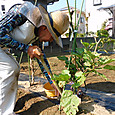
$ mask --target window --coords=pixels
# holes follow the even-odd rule
[[[5,13],[5,5],[1,5],[1,8],[4,15]]]
[[[80,23],[83,23],[84,22],[84,18],[82,16],[80,19]]]
[[[102,0],[93,0],[93,6],[95,6],[102,5]]]

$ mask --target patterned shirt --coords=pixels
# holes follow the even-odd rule
[[[25,17],[19,13],[17,13],[17,7],[14,7],[13,10],[12,10],[5,15],[5,17],[2,17],[0,21],[0,46],[2,47],[15,48],[17,50],[26,51],[26,53],[29,46],[25,44],[19,42],[10,37],[8,34],[14,29],[18,26],[22,25],[23,24],[27,21],[26,17]]]

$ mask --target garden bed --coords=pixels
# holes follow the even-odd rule
[[[16,102],[15,112],[20,114],[21,115],[64,115],[66,114],[62,111],[58,111],[59,105],[56,104],[51,102],[50,100],[42,98],[36,95],[38,93],[33,93],[35,92],[41,93],[41,94],[45,96],[44,91],[40,90],[41,91],[37,90],[44,84],[38,83],[30,87],[29,86],[29,81],[25,81],[26,88],[19,88],[18,91],[17,104]],[[102,72],[105,76],[106,75],[109,80],[107,81],[104,79],[98,76],[92,75],[90,74],[87,78],[86,82],[87,84],[87,88],[111,93],[115,93],[115,71],[111,70],[101,70],[101,74]],[[57,59],[57,57],[53,56],[55,57],[48,57],[49,62],[53,73],[57,74],[61,72],[61,70],[65,69],[64,64],[63,62]],[[82,102],[85,107],[83,111],[82,109],[79,114],[82,115],[83,115],[86,113],[90,115],[91,115],[91,111],[95,110],[94,109],[95,102],[89,97],[87,96],[83,98],[86,99]],[[26,61],[21,63],[21,73],[22,73],[27,76],[29,74],[28,69],[28,64]],[[39,77],[44,79],[45,78],[39,68],[36,62],[35,63],[35,70],[36,68],[35,76]],[[98,115],[98,110],[102,112],[103,112],[102,115],[104,114],[109,115],[109,111],[108,113],[107,110],[100,106],[97,106],[96,104],[97,114],[95,115]],[[113,55],[105,55],[110,57],[108,58],[115,58],[115,54],[111,54]],[[112,62],[111,65],[115,65],[115,62]],[[27,89],[35,89],[31,91]],[[67,56],[69,56],[68,54]],[[101,111],[100,109],[101,107]],[[84,85],[83,86],[84,88]],[[86,109],[87,108],[89,109]]]

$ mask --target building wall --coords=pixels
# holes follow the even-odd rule
[[[81,16],[82,19],[80,19],[78,31],[78,33],[85,33],[85,13],[83,12],[82,11]],[[80,13],[80,11],[78,10],[76,11],[77,15],[76,15],[74,11],[72,18],[73,18],[73,24],[75,24],[75,14],[76,16],[76,24],[77,24]],[[82,20],[82,22],[80,21]]]
[[[105,7],[115,4],[115,0],[101,0],[102,1],[102,5],[100,5],[94,6],[93,4],[93,0],[86,0],[85,5],[86,3],[86,8],[85,6],[86,10],[86,17],[90,17],[88,19],[88,31],[92,31],[95,32],[100,29],[101,29],[102,23],[112,16],[113,15],[109,15],[106,11],[102,10],[103,11],[96,10],[99,9],[101,7]],[[100,0],[95,0],[95,1],[99,1]],[[90,16],[87,15],[90,14]]]
[[[81,23],[81,19],[80,21],[78,31],[78,33],[85,33],[85,12],[82,12],[81,15],[81,17],[83,21]],[[74,26],[75,24],[75,8],[73,7],[69,7],[71,8],[70,11],[70,12],[74,11],[73,15],[72,16],[72,22]],[[67,6],[66,8],[59,9],[62,11],[68,15],[69,16],[69,20],[70,22],[70,18]],[[76,24],[77,24],[80,12],[77,8],[76,12],[77,16],[76,14]],[[60,36],[64,38],[66,37],[65,34],[68,33],[69,33],[69,29],[62,35]],[[63,9],[64,10],[62,10],[62,9]]]

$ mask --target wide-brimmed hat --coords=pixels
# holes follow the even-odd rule
[[[39,4],[37,7],[35,6],[31,3],[26,1],[21,7],[19,10],[19,12],[26,16],[37,28],[43,25],[46,25],[49,31],[56,42],[60,47],[63,47],[62,41],[60,36],[68,29],[69,25],[69,18],[67,14],[63,12],[59,11],[51,12],[53,13],[48,13],[45,8],[41,5]]]
[[[45,9],[45,8],[40,5],[38,7],[39,9],[44,22],[48,29],[51,34],[56,42],[60,47],[64,47],[63,46],[61,38],[61,35],[66,31],[67,31],[69,24],[69,20],[68,15],[60,11],[56,11],[49,14]]]

